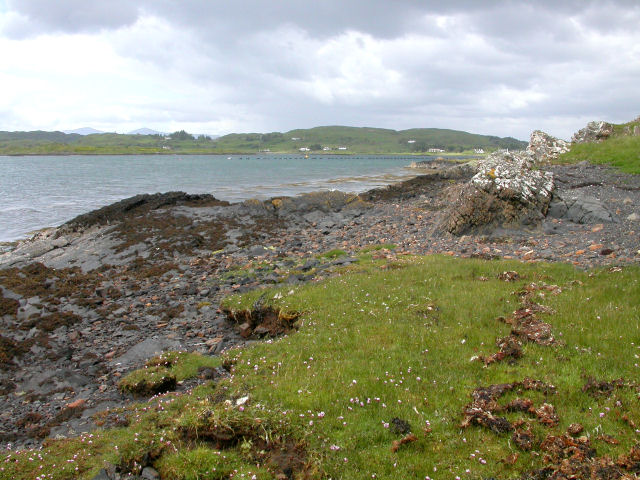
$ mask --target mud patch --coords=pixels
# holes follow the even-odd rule
[[[287,334],[298,329],[298,326],[296,322],[300,315],[298,312],[287,312],[271,306],[263,306],[261,297],[253,306],[251,310],[239,310],[223,309],[223,313],[227,316],[227,319],[237,325],[240,333],[244,338],[255,337],[263,337],[267,336],[272,337]]]
[[[33,339],[19,342],[7,337],[0,335],[0,369],[5,369],[5,370],[14,365],[13,358],[19,358],[29,351],[34,342]]]
[[[508,358],[515,360],[523,356],[521,341],[513,335],[508,336],[503,338],[498,338],[496,341],[499,351],[488,356],[479,356],[479,359],[487,366],[493,363],[502,361]]]
[[[498,274],[497,278],[502,281],[508,282],[512,282],[516,281],[520,279],[520,275],[517,272],[513,271],[505,271],[499,274]]]
[[[552,405],[544,402],[540,407],[536,408],[532,400],[519,398],[504,405],[498,404],[498,400],[508,392],[539,391],[547,395],[555,392],[555,386],[536,380],[526,378],[521,382],[516,382],[505,384],[499,384],[476,388],[471,394],[473,401],[464,408],[461,428],[466,428],[472,425],[478,425],[500,434],[515,431],[517,426],[522,425],[523,421],[511,422],[497,414],[512,411],[523,411],[544,425],[551,426],[558,424],[558,418]]]
[[[508,359],[514,361],[523,356],[522,347],[524,342],[529,342],[544,346],[556,344],[551,325],[540,320],[537,315],[539,313],[552,314],[553,310],[532,300],[533,296],[540,290],[549,291],[553,294],[559,294],[562,290],[555,285],[537,284],[532,283],[526,286],[516,294],[520,297],[523,307],[515,311],[508,318],[501,317],[497,319],[511,326],[510,335],[495,340],[499,351],[487,356],[481,354],[478,358],[485,366]],[[520,276],[515,272],[504,272],[497,277],[504,281],[514,281]]]
[[[0,317],[7,315],[16,315],[18,311],[19,306],[19,302],[15,299],[5,298],[1,289],[0,290]]]
[[[633,446],[629,453],[621,455],[615,460],[608,457],[596,457],[596,450],[592,448],[588,437],[584,436],[577,438],[565,434],[558,436],[547,436],[539,447],[544,454],[544,461],[550,465],[530,473],[522,478],[531,479],[575,479],[610,480],[638,478],[633,474],[638,474],[640,470],[640,445]]]
[[[26,298],[36,296],[40,297],[41,301],[56,305],[60,304],[60,298],[84,299],[92,297],[95,290],[95,286],[103,280],[97,273],[84,274],[79,268],[52,269],[40,263],[33,263],[21,268],[13,268],[0,270],[0,284],[12,291]]]
[[[21,329],[25,329],[27,330],[35,327],[44,332],[51,332],[62,326],[70,326],[80,322],[83,319],[78,315],[71,312],[54,312],[50,314],[40,317],[33,317],[23,322],[20,326]]]
[[[243,454],[257,464],[265,465],[275,474],[275,478],[290,479],[309,479],[309,462],[305,444],[295,440],[275,431],[271,431],[268,425],[264,425],[262,420],[248,417],[234,417],[222,419],[215,412],[208,410],[198,416],[197,424],[181,427],[179,431],[184,440],[200,444],[206,441],[214,450],[224,450],[238,447],[243,450]],[[264,435],[266,431],[270,431],[268,435]]]
[[[610,381],[599,381],[592,377],[589,377],[582,389],[582,391],[595,398],[608,397],[612,394],[615,389],[629,387],[633,387],[634,385],[630,383],[626,383],[622,378]]]
[[[389,424],[389,428],[392,433],[399,434],[407,434],[411,432],[411,427],[409,423],[405,420],[401,419],[397,417],[394,417]]]

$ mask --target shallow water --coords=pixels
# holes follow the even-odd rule
[[[42,228],[59,225],[80,214],[137,194],[173,191],[184,191],[188,193],[209,193],[220,199],[233,202],[254,198],[262,199],[282,195],[290,195],[319,190],[334,189],[349,192],[361,192],[374,187],[388,184],[416,174],[406,168],[417,157],[310,155],[308,159],[298,155],[266,155],[258,156],[236,155],[197,155],[183,156],[153,155],[145,156],[135,155],[101,156],[40,156],[0,157],[0,243],[26,237],[29,233]]]

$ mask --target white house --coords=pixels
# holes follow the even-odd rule
[[[413,140],[408,140],[407,143],[412,144],[416,142],[416,140],[411,139]]]
[[[339,149],[337,150],[347,150],[347,147],[343,146],[341,146],[337,148]]]
[[[483,154],[485,153],[483,149],[481,148],[475,148],[474,151],[476,154]]]
[[[301,147],[300,149],[299,147],[299,151],[304,152],[310,151],[310,149],[306,147]]]

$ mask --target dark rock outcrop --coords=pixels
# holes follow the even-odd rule
[[[116,222],[134,214],[140,214],[166,207],[182,205],[187,206],[201,207],[208,206],[222,206],[229,205],[229,202],[218,200],[210,194],[189,194],[182,192],[166,192],[168,193],[145,194],[137,195],[76,217],[65,224],[66,227],[72,230],[82,229],[96,225],[104,225]]]

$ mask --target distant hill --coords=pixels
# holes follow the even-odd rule
[[[82,127],[84,128],[80,128],[72,130],[64,130],[63,133],[70,134],[88,135],[95,134],[100,134],[105,133],[105,132],[89,127]]]
[[[257,133],[241,134],[232,134],[221,137],[216,141],[223,150],[289,152],[307,148],[311,151],[318,151],[344,153],[427,153],[431,150],[437,150],[433,153],[450,153],[473,152],[475,148],[490,151],[503,148],[518,150],[526,147],[528,143],[509,137],[504,138],[474,134],[455,130],[431,128],[403,130],[399,131],[387,129],[364,127],[325,126],[308,129],[297,129],[282,133],[277,132],[262,134]]]
[[[162,132],[161,132],[151,129],[144,127],[129,132],[126,134],[131,135],[166,135]]]
[[[218,138],[211,135],[192,135],[183,131],[164,134],[143,127],[128,134],[104,133],[92,133],[88,134],[38,131],[32,132],[0,132],[0,155],[91,154],[219,154],[242,153],[250,154],[262,152],[283,153],[298,153],[302,152],[348,154],[432,154],[488,152],[503,148],[516,150],[525,148],[527,143],[510,137],[502,138],[446,129],[427,128],[397,131],[388,129],[361,127],[326,126],[307,129],[297,129],[286,132],[229,134]]]

